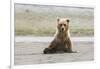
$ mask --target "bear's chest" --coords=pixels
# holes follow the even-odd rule
[[[60,50],[61,48],[61,50],[65,48],[66,44],[66,42],[65,44],[66,40],[59,40],[58,42],[57,40],[56,49]]]

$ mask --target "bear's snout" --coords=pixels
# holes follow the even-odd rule
[[[62,31],[64,31],[64,28],[61,28]]]

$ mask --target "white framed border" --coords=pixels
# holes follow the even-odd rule
[[[41,69],[42,66],[44,69],[45,69],[49,66],[51,69],[52,67],[51,66],[55,67],[54,68],[58,65],[58,66],[62,64],[64,64],[61,66],[65,65],[66,67],[66,64],[69,66],[66,68],[70,68],[72,64],[74,66],[72,67],[73,69],[75,65],[85,66],[83,65],[88,66],[88,64],[93,65],[91,64],[95,62],[91,61],[88,62],[87,61],[85,62],[81,62],[84,64],[80,64],[80,62],[76,62],[72,63],[73,62],[70,63],[69,61],[69,63],[57,63],[57,65],[55,64],[43,64],[31,65],[23,65],[15,66],[14,63],[14,5],[15,3],[24,4],[30,4],[45,5],[49,5],[53,6],[51,5],[60,6],[64,6],[79,7],[94,8],[95,10],[95,2],[91,2],[91,0],[83,1],[85,0],[79,0],[81,1],[77,0],[78,1],[70,0],[65,0],[67,1],[63,0],[60,1],[56,0],[51,0],[53,1],[49,0],[44,0],[46,1],[40,0],[11,0],[11,13],[10,11],[11,16],[10,20],[11,24],[11,29],[10,27],[11,34],[10,32],[11,36],[10,34],[11,39],[10,43],[11,41],[10,45],[11,44],[10,50],[11,48],[10,53],[11,53],[10,64],[10,68],[13,69],[33,69],[34,67],[37,68]],[[39,66],[41,65],[41,67]],[[77,68],[79,68],[78,66]]]

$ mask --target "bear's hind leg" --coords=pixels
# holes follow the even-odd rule
[[[55,53],[57,51],[54,49],[45,48],[43,52],[44,54],[48,54]]]
[[[45,54],[49,53],[50,52],[48,48],[45,48],[43,52]]]

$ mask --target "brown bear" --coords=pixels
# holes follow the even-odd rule
[[[70,20],[67,18],[57,18],[57,29],[54,40],[50,43],[49,47],[44,49],[43,53],[46,54],[54,53],[61,52],[66,52],[73,53],[72,48],[72,43],[70,38],[69,27]]]

